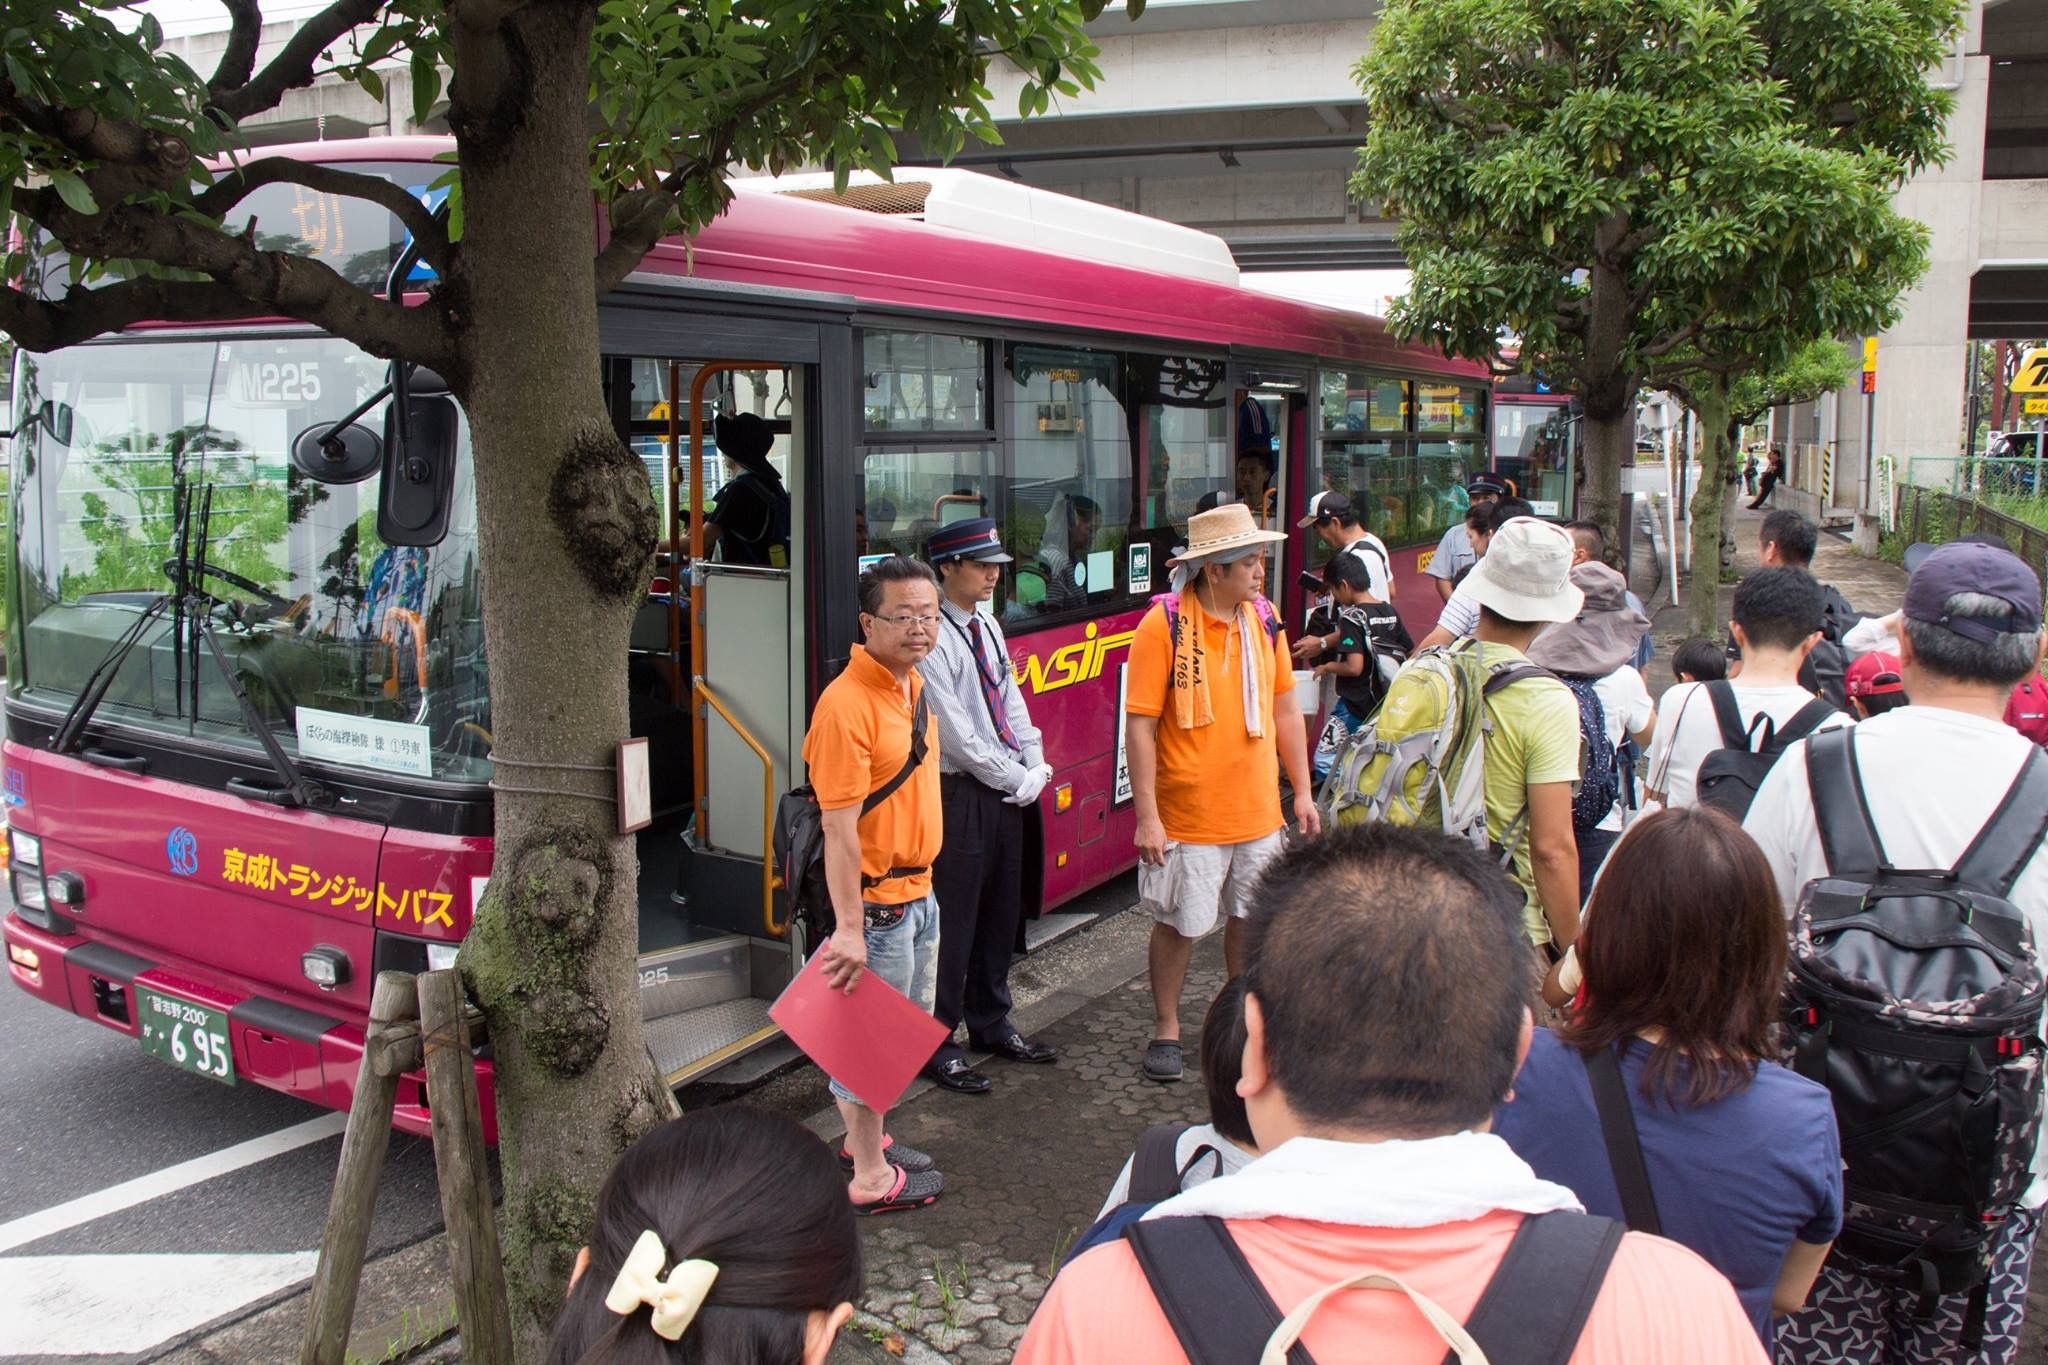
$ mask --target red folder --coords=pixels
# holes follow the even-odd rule
[[[864,970],[850,995],[829,985],[822,974],[823,952],[815,954],[770,1009],[770,1017],[811,1060],[870,1109],[880,1112],[893,1107],[948,1032],[934,1017],[873,973]]]

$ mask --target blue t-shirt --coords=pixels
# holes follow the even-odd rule
[[[1730,1279],[1767,1349],[1773,1345],[1770,1303],[1780,1268],[1793,1239],[1819,1245],[1834,1240],[1842,1222],[1842,1180],[1836,1123],[1826,1089],[1776,1064],[1764,1063],[1749,1086],[1703,1107],[1676,1109],[1644,1098],[1638,1084],[1652,1047],[1636,1039],[1622,1064],[1664,1236],[1694,1250]],[[1589,1212],[1621,1220],[1622,1210],[1584,1063],[1577,1051],[1539,1027],[1525,1064],[1513,1082],[1513,1099],[1495,1111],[1494,1129],[1541,1177],[1572,1189]]]

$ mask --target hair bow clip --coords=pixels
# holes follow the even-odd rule
[[[621,1267],[603,1302],[608,1311],[626,1317],[644,1304],[652,1309],[652,1327],[656,1334],[669,1341],[678,1340],[697,1315],[720,1270],[715,1263],[695,1258],[677,1263],[664,1278],[659,1271],[668,1254],[658,1233],[643,1230]]]

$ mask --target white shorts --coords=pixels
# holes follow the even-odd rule
[[[1228,918],[1248,915],[1250,894],[1263,870],[1285,847],[1285,827],[1261,838],[1236,844],[1218,845],[1168,842],[1163,865],[1139,864],[1138,888],[1142,907],[1158,922],[1191,939],[1213,930],[1220,912]]]

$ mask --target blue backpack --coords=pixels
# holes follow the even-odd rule
[[[1177,1123],[1150,1126],[1139,1140],[1131,1162],[1131,1174],[1125,1201],[1108,1211],[1077,1238],[1061,1261],[1062,1268],[1093,1246],[1122,1239],[1126,1227],[1137,1222],[1154,1205],[1180,1193],[1184,1176],[1206,1157],[1215,1159],[1218,1176],[1222,1170],[1222,1155],[1212,1146],[1205,1144],[1198,1147],[1184,1166],[1177,1162],[1177,1141],[1193,1125]]]
[[[1582,774],[1573,799],[1573,826],[1576,834],[1595,829],[1612,809],[1621,792],[1621,777],[1616,746],[1608,741],[1604,707],[1595,689],[1595,680],[1589,676],[1557,674],[1559,678],[1572,693],[1578,704],[1581,730]]]

